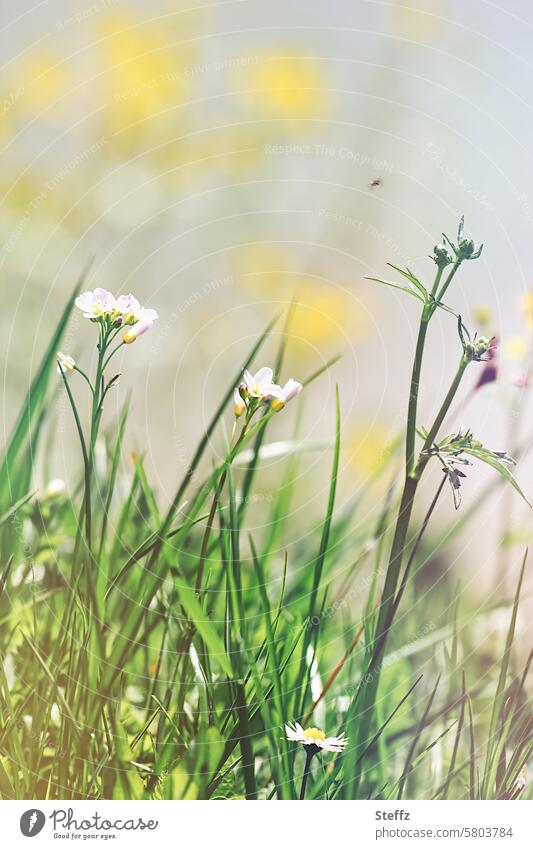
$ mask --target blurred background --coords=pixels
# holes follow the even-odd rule
[[[409,375],[419,311],[417,302],[364,279],[368,275],[391,276],[388,260],[431,280],[435,269],[428,256],[444,230],[452,239],[464,212],[468,234],[486,245],[480,260],[465,265],[448,298],[470,328],[498,337],[498,379],[476,391],[473,366],[450,428],[466,423],[490,448],[525,454],[516,474],[530,498],[533,494],[527,451],[532,432],[528,380],[533,314],[533,70],[531,56],[533,10],[527,0],[509,0],[504,6],[482,0],[412,0],[407,4],[369,0],[269,0],[151,0],[53,0],[37,3],[22,0],[1,10],[0,144],[2,149],[0,228],[3,436],[9,431],[44,346],[83,266],[95,257],[86,288],[104,286],[117,294],[131,292],[161,315],[153,330],[123,353],[121,383],[105,415],[109,424],[131,390],[132,409],[127,446],[145,454],[148,472],[164,502],[171,498],[200,432],[244,355],[270,318],[297,300],[284,377],[305,378],[338,353],[343,358],[302,397],[302,437],[331,440],[334,426],[334,386],[339,382],[343,417],[343,449],[340,506],[365,490],[361,521],[378,512],[392,474],[376,482],[375,473],[404,428]],[[492,488],[494,473],[476,467],[464,485],[463,509],[482,499],[488,502],[453,553],[453,563],[484,588],[493,580],[497,542],[506,535],[505,563],[512,572],[533,532],[531,512],[506,490]],[[446,390],[460,352],[453,318],[443,313],[434,320],[422,382],[421,420],[426,423]],[[74,426],[58,383],[45,462],[35,467],[38,485],[59,477],[70,483],[80,471]],[[331,456],[322,444],[302,466],[300,495],[293,510],[296,528],[323,514]],[[95,328],[76,314],[63,347],[88,369],[94,357]],[[271,461],[263,479],[266,497],[279,476],[284,460]],[[289,436],[297,410],[290,410],[274,424],[279,438]],[[272,359],[284,325],[281,319],[260,365]],[[451,492],[436,520],[445,524],[454,519]]]

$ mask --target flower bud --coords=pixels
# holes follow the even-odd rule
[[[474,241],[469,238],[464,238],[459,241],[457,248],[458,248],[458,255],[460,259],[469,259],[473,256],[475,249]]]
[[[453,257],[445,244],[441,243],[434,246],[432,259],[433,259],[439,269],[443,269],[454,261]]]
[[[57,371],[58,374],[65,374],[74,370],[76,365],[75,360],[71,356],[67,355],[62,352],[57,352],[57,364],[58,362]]]
[[[489,339],[486,337],[482,336],[466,343],[464,349],[467,356],[471,361],[482,361],[488,353],[493,345],[494,339]]]
[[[486,354],[489,350],[493,341],[487,338],[488,337],[480,336],[473,344],[474,351],[477,356],[482,356]]]
[[[244,414],[246,410],[246,405],[240,393],[238,388],[236,388],[233,395],[234,403],[234,414],[237,418]]]

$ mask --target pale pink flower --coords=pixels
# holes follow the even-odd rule
[[[123,318],[125,324],[133,325],[139,320],[139,316],[142,310],[140,303],[133,294],[129,293],[129,294],[119,296],[116,300],[115,309]]]
[[[88,291],[79,295],[75,300],[75,305],[83,312],[84,316],[90,319],[96,319],[107,316],[115,309],[116,305],[114,296],[109,292],[102,288],[97,288],[93,291]]]
[[[283,388],[277,386],[273,388],[272,395],[273,399],[272,408],[275,412],[281,410],[288,402],[302,391],[303,387],[301,383],[291,378],[287,382]]]
[[[150,330],[155,320],[159,318],[157,311],[153,309],[140,308],[137,314],[137,321],[130,327],[126,331],[123,336],[123,340],[126,344],[130,344],[136,341],[137,338],[149,330]]]
[[[249,371],[245,369],[243,375],[243,381],[241,385],[244,387],[248,395],[254,398],[265,399],[272,397],[272,390],[279,390],[279,387],[273,381],[273,370],[268,367],[261,367],[253,376]]]

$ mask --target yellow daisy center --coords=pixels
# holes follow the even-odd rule
[[[325,733],[321,730],[315,727],[310,727],[304,730],[304,734],[307,740],[319,741],[323,741],[325,738]]]

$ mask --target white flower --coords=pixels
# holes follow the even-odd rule
[[[116,300],[115,309],[123,318],[124,324],[133,325],[139,320],[139,316],[142,310],[140,303],[131,293],[119,296]]]
[[[248,409],[250,417],[256,411],[261,403],[272,400],[272,410],[276,412],[282,409],[286,403],[298,394],[303,388],[302,384],[292,378],[288,380],[283,388],[274,382],[274,374],[272,369],[268,367],[263,367],[254,374],[245,369],[243,373],[242,381],[234,391],[234,413],[238,417]]]
[[[111,293],[102,288],[97,288],[93,291],[88,291],[78,296],[75,300],[75,305],[83,312],[84,316],[90,319],[96,319],[108,316],[116,307],[115,298]]]
[[[247,394],[253,398],[266,399],[272,397],[272,391],[281,389],[273,381],[273,370],[268,367],[262,367],[253,376],[249,371],[245,369],[243,375],[243,381],[241,385],[245,388]]]
[[[61,352],[57,352],[57,358],[58,362],[57,371],[58,374],[66,374],[66,373],[74,370],[76,364],[74,359],[72,357]]]
[[[66,493],[66,487],[65,482],[61,479],[53,479],[45,486],[43,496],[45,498],[51,498],[56,497],[62,495]]]
[[[302,726],[298,723],[287,723],[285,729],[287,739],[293,741],[301,743],[305,746],[314,746],[321,750],[332,752],[342,752],[347,744],[349,739],[342,734],[337,737],[326,737],[324,732],[318,728],[310,727],[304,730]]]
[[[272,409],[275,411],[280,411],[285,405],[289,401],[301,392],[303,388],[302,384],[291,378],[287,382],[283,388],[275,386],[275,390],[271,393],[273,397]]]
[[[130,327],[126,331],[123,336],[123,340],[126,344],[130,344],[136,341],[137,338],[145,333],[152,327],[154,321],[159,318],[157,311],[153,309],[140,308],[136,314],[136,322]]]

